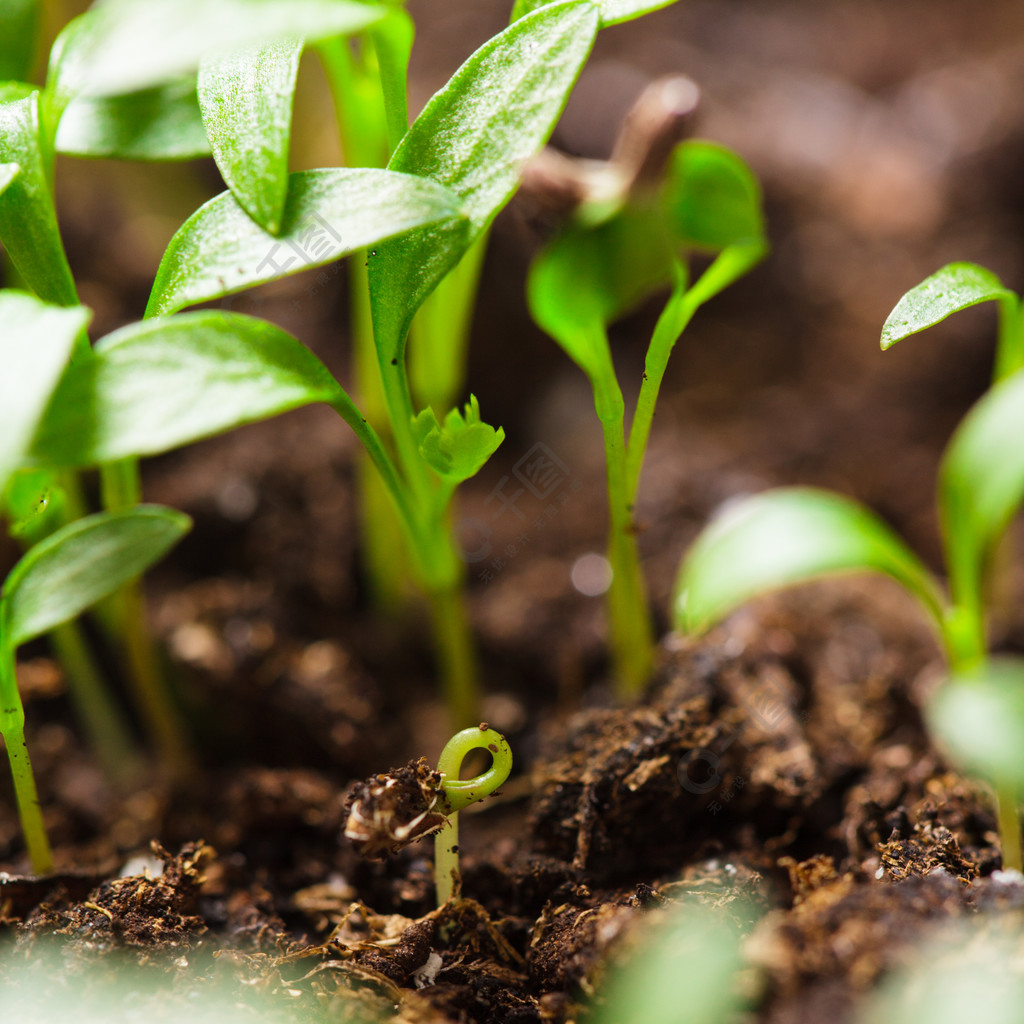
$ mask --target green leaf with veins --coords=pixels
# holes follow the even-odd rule
[[[310,41],[362,31],[386,13],[386,7],[347,0],[101,0],[84,16],[90,21],[76,43],[74,89],[93,95],[108,95],[143,90],[197,70],[203,57],[287,37],[299,37]]]
[[[426,408],[418,414],[414,423],[414,434],[424,459],[438,475],[454,486],[474,476],[501,444],[505,436],[502,428],[495,429],[481,420],[478,400],[472,395],[462,411],[456,408],[449,411],[441,425],[432,409]]]
[[[668,215],[671,226],[681,245],[717,251],[739,243],[748,243],[765,240],[765,227],[761,206],[762,200],[760,187],[754,174],[742,159],[724,147],[701,141],[687,141],[676,147],[670,159],[660,200]]]
[[[839,573],[876,572],[893,577],[913,594],[941,628],[943,617],[943,599],[940,588],[927,569],[890,528],[865,507],[840,495],[809,488],[781,488],[738,501],[726,509],[703,530],[684,558],[675,587],[674,618],[677,629],[692,633],[702,632],[747,601],[769,591]]]
[[[49,305],[25,293],[4,289],[0,294],[0,366],[4,367],[0,380],[0,494],[4,489],[8,477],[22,460],[73,350],[77,337],[85,330],[90,318],[89,311],[82,307],[65,308]]]
[[[128,510],[90,516],[74,521],[32,547],[7,576],[0,599],[0,634],[10,650],[71,619],[155,563],[190,530],[191,521],[185,514],[159,506],[140,505]]]
[[[591,0],[600,13],[600,27],[606,27],[635,19],[649,13],[671,5],[677,0]],[[513,22],[536,10],[555,2],[555,0],[515,0],[511,18]]]
[[[970,410],[957,428],[943,456],[939,477],[939,505],[954,597],[958,599],[980,599],[981,579],[987,556],[1024,498],[1024,372],[1018,372],[989,390]]]
[[[369,260],[372,315],[381,364],[401,362],[409,325],[418,307],[479,234],[484,231],[516,189],[523,163],[547,141],[590,50],[597,30],[597,11],[589,2],[576,1],[553,5],[515,23],[476,51],[430,101],[401,142],[388,165],[391,170],[411,173],[441,183],[458,196],[472,228],[416,231],[379,247]]]
[[[147,316],[167,313],[331,262],[412,228],[430,224],[456,231],[463,223],[457,196],[433,182],[381,169],[323,169],[291,173],[281,231],[277,237],[267,232],[252,220],[230,192],[222,193],[199,208],[172,238],[159,266],[147,310]]]
[[[147,90],[110,97],[91,98],[85,97],[70,101],[60,121],[56,139],[56,150],[62,154],[82,157],[148,161],[182,160],[210,156],[210,150],[197,97],[195,79],[186,78]]]
[[[293,38],[251,46],[207,57],[201,64],[198,79],[198,94],[209,143],[221,175],[238,202],[258,224],[274,235],[280,228],[288,186],[288,162],[293,102],[299,61],[303,47],[301,39]]]
[[[886,350],[899,341],[938,323],[954,313],[986,301],[1013,299],[1013,293],[1004,287],[997,276],[979,265],[965,262],[947,264],[904,295],[886,319],[881,336],[881,349]]]
[[[0,80],[17,79],[27,79],[32,71],[41,18],[40,0],[5,0],[0,6]]]
[[[307,404],[334,401],[343,391],[328,371],[308,349],[288,333],[261,319],[223,311],[204,311],[146,320],[108,335],[96,344],[94,358],[71,365],[54,394],[33,446],[33,456],[40,462],[60,466],[87,467],[155,454]]]
[[[17,163],[20,170],[0,195],[0,240],[25,283],[43,300],[63,306],[77,305],[76,290],[61,239],[44,163],[40,129],[38,91],[33,91],[29,95],[0,103],[0,163]]]

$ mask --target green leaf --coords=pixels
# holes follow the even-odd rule
[[[17,164],[11,163],[0,164],[0,195],[14,179],[19,172],[19,168]]]
[[[292,109],[299,61],[303,47],[301,39],[291,38],[218,54],[204,60],[199,70],[198,93],[204,122],[212,151],[223,178],[238,202],[257,223],[274,235],[280,228],[288,186],[288,164]]]
[[[152,87],[197,70],[204,56],[288,37],[301,37],[309,41],[361,31],[384,15],[386,8],[350,0],[100,0],[86,16],[91,20],[76,62],[78,88],[92,95],[118,94]]]
[[[332,401],[342,390],[317,358],[291,335],[268,322],[241,314],[210,310],[142,321],[107,336],[96,345],[94,358],[72,364],[57,388],[32,447],[36,460],[53,465],[83,467],[159,453],[229,429],[311,403]]]
[[[764,239],[765,229],[761,205],[761,189],[754,174],[743,160],[725,147],[702,141],[687,141],[676,147],[670,160],[661,199],[674,231],[683,244],[716,251],[738,243],[747,243]]]
[[[887,574],[906,586],[941,626],[943,613],[941,592],[929,572],[903,542],[874,514],[856,502],[833,493],[807,488],[783,488],[759,494],[730,506],[701,533],[685,557],[676,583],[674,612],[677,629],[700,633],[747,601],[763,593],[837,573],[869,571]]]
[[[994,659],[975,672],[953,677],[938,690],[925,710],[931,735],[945,745],[960,764],[992,781],[1024,785],[1024,662],[1019,659]]]
[[[627,209],[596,227],[572,225],[540,252],[530,269],[527,286],[528,302],[533,319],[589,374],[606,361],[593,346],[607,347],[602,337],[604,327],[671,282],[676,258],[668,232],[656,211]]]
[[[1004,287],[997,276],[983,267],[972,263],[960,262],[946,265],[905,294],[886,319],[881,336],[881,349],[886,350],[904,338],[936,324],[958,311],[986,301],[1013,298],[1013,293]]]
[[[182,79],[162,86],[114,97],[82,98],[71,101],[60,120],[56,138],[56,149],[63,154],[84,157],[148,161],[159,161],[191,159],[210,155],[210,147],[202,121],[194,79]]]
[[[36,51],[36,45],[40,24],[40,11],[39,0],[5,0],[0,6],[0,79],[27,79],[31,74]]]
[[[981,588],[981,576],[987,555],[1024,498],[1024,373],[1020,372],[991,388],[970,410],[957,429],[944,454],[939,475],[939,503],[953,593],[959,600],[979,598]]]
[[[426,106],[392,157],[388,168],[422,176],[443,184],[459,197],[472,229],[418,231],[381,246],[369,260],[372,313],[377,347],[383,365],[402,358],[406,336],[415,311],[478,235],[483,232],[516,189],[523,163],[547,141],[591,48],[597,29],[596,9],[589,3],[577,1],[550,6],[515,23],[476,51]]]
[[[88,325],[90,314],[83,307],[63,308],[48,305],[25,293],[9,290],[0,291],[0,364],[3,368],[0,378],[0,493],[4,488],[8,477],[22,460],[43,413],[70,357],[77,337]]]
[[[427,408],[416,416],[414,431],[421,454],[434,471],[449,483],[455,485],[474,476],[501,444],[505,436],[502,428],[495,429],[482,421],[476,396],[472,396],[461,412],[457,409],[449,410],[442,426],[431,408]]]
[[[8,522],[8,532],[12,537],[23,539],[24,546],[29,546],[35,538],[51,533],[67,520],[65,493],[53,471],[45,469],[20,469],[12,475],[2,493],[1,509]]]
[[[0,621],[5,642],[12,649],[71,619],[155,563],[190,530],[191,520],[184,514],[164,507],[143,505],[127,510],[88,516],[66,526],[31,548],[7,576],[0,599]]]
[[[292,173],[289,179],[288,194],[280,234],[272,236],[253,221],[229,191],[218,196],[197,210],[173,237],[159,266],[146,316],[172,312],[190,304],[216,298],[331,262],[407,230],[429,223],[453,229],[462,224],[456,196],[432,182],[380,169],[324,169]]]
[[[61,239],[46,173],[41,142],[38,100],[40,94],[36,91],[23,98],[0,103],[0,163],[17,163],[21,171],[0,195],[0,239],[23,280],[41,299],[63,306],[77,305],[76,291]]]
[[[606,27],[635,19],[643,15],[671,5],[677,0],[591,0],[600,13],[600,27]],[[540,8],[551,4],[556,0],[516,0],[511,17],[513,22]]]

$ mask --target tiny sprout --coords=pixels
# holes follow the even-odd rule
[[[491,794],[508,779],[512,764],[511,750],[503,735],[483,724],[465,729],[450,739],[441,753],[436,770],[431,770],[425,757],[357,785],[349,799],[345,835],[364,856],[377,857],[396,852],[409,843],[435,832],[435,882],[438,905],[445,903],[459,888],[457,812]],[[491,754],[492,763],[488,770],[468,780],[459,780],[459,773],[464,759],[477,748]]]

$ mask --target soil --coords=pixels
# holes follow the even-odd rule
[[[643,698],[621,706],[609,688],[601,601],[578,593],[569,578],[577,557],[603,549],[603,457],[586,382],[527,321],[521,279],[539,230],[528,208],[514,204],[498,222],[485,274],[468,379],[489,421],[504,424],[508,440],[462,495],[461,515],[488,525],[490,553],[468,565],[471,612],[483,652],[486,720],[509,736],[517,768],[499,795],[461,814],[462,898],[435,909],[429,839],[374,861],[343,837],[349,797],[366,778],[438,754],[447,736],[420,614],[386,617],[374,610],[359,558],[355,444],[326,409],[308,409],[151,461],[145,495],[192,514],[195,530],[148,582],[152,623],[168,658],[197,759],[194,774],[173,784],[155,775],[122,792],[105,779],[72,722],[60,670],[41,643],[20,652],[29,740],[59,870],[48,878],[30,878],[7,779],[0,782],[0,1007],[30,1007],[39,1021],[73,1006],[81,1019],[175,1021],[208,1005],[239,1021],[559,1022],[588,1019],[613,965],[625,959],[670,905],[716,906],[743,939],[748,1017],[763,1024],[853,1020],[887,977],[927,957],[923,944],[965,920],[1017,926],[1024,909],[1024,879],[1003,872],[989,793],[951,767],[926,736],[918,710],[942,673],[938,646],[911,600],[886,580],[842,579],[756,601],[699,641],[670,633],[664,611],[679,558],[706,519],[728,499],[771,485],[797,482],[837,488],[873,505],[941,572],[933,502],[935,465],[954,424],[987,384],[994,319],[985,311],[964,315],[881,356],[878,329],[900,293],[949,259],[977,260],[1020,286],[1024,13],[1009,0],[988,4],[984,18],[966,1],[756,4],[689,0],[603,37],[554,141],[573,156],[605,157],[623,113],[649,78],[685,70],[704,92],[699,133],[738,148],[762,178],[775,255],[701,314],[673,357],[650,447],[636,520],[661,639],[655,676]],[[111,193],[105,174],[136,182],[135,168],[62,168],[68,246],[99,334],[139,315],[160,246],[151,219],[138,226],[131,189]],[[235,301],[293,330],[346,377],[344,274],[323,285],[304,275]],[[480,41],[501,27],[506,5],[410,3],[422,27],[412,93],[420,103]],[[614,338],[625,391],[638,378],[654,307],[624,322]],[[515,469],[540,444],[564,470],[552,494],[514,493]],[[1016,575],[992,633],[997,647],[1019,648],[1024,625],[1012,610],[1024,584]],[[211,167],[197,164],[174,179],[183,220],[198,192],[220,188]]]

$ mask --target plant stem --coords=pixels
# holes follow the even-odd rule
[[[614,677],[621,697],[636,696],[648,680],[653,663],[653,632],[633,525],[633,496],[629,485],[624,430],[624,405],[605,340],[603,344],[594,346],[594,350],[605,354],[592,376],[596,408],[604,436],[609,505],[610,527],[608,556],[614,573],[607,599]]]
[[[478,674],[475,647],[466,611],[461,579],[449,586],[428,587],[427,594],[431,617],[436,656],[446,704],[452,726],[460,729],[480,720],[479,697],[477,684]]]
[[[1007,378],[1024,366],[1024,303],[1015,295],[1009,295],[999,301],[999,327],[993,375],[993,383],[997,383]]]
[[[33,872],[39,876],[53,871],[53,859],[43,819],[33,772],[24,735],[24,710],[17,687],[13,649],[0,637],[0,732],[5,744],[14,784],[19,816]]]
[[[127,789],[137,780],[139,767],[136,747],[123,719],[110,697],[106,683],[93,657],[78,621],[72,620],[49,631],[48,638],[68,677],[68,691],[77,716],[83,724],[91,748],[96,755],[107,777],[122,789]]]
[[[1018,791],[1015,785],[1004,781],[996,786],[997,815],[1002,851],[1002,860],[1003,870],[1024,871],[1024,861],[1022,857],[1021,830],[1022,826]]]
[[[437,905],[441,906],[454,896],[461,896],[461,875],[459,869],[459,833],[458,812],[448,815],[447,824],[435,838],[434,879]]]

